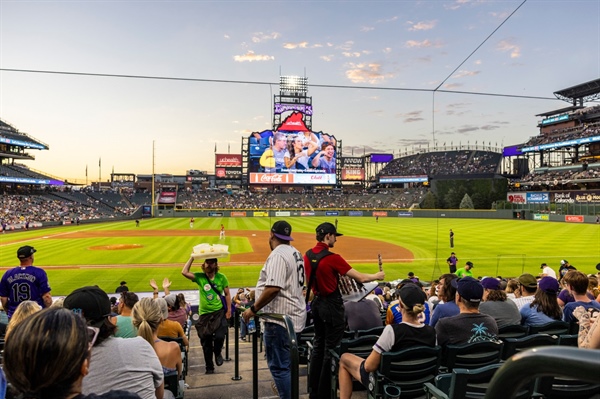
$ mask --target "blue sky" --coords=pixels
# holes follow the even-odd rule
[[[219,153],[240,153],[242,136],[272,127],[272,96],[278,92],[279,75],[307,75],[314,109],[313,129],[333,134],[342,141],[344,154],[368,152],[396,152],[432,141],[434,135],[439,144],[486,142],[508,145],[521,143],[537,133],[537,114],[569,105],[559,100],[524,99],[431,92],[447,78],[439,89],[554,98],[552,92],[600,77],[600,0],[527,1],[498,31],[453,74],[453,70],[520,5],[523,0],[389,1],[0,1],[0,68],[79,72],[274,83],[267,85],[77,76],[0,71],[0,118],[51,146],[49,151],[31,151],[37,158],[25,164],[61,178],[85,180],[86,164],[90,181],[99,178],[98,158],[102,158],[102,179],[106,181],[113,167],[119,173],[151,173],[154,140],[156,172],[183,174],[188,169],[213,171],[215,142]],[[348,89],[311,85],[365,87]],[[421,92],[388,89],[425,89]]]

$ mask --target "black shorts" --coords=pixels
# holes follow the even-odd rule
[[[369,387],[369,373],[367,372],[366,371],[364,366],[365,362],[365,360],[363,360],[360,365],[359,371],[360,373],[360,380],[363,386],[368,389]]]

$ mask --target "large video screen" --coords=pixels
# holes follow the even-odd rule
[[[256,132],[251,135],[249,141],[249,184],[287,184],[316,185],[331,185],[336,184],[336,175],[337,161],[336,156],[337,142],[334,136],[322,132],[302,131],[268,131]]]

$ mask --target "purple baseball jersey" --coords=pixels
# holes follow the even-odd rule
[[[44,307],[42,296],[51,291],[46,272],[42,269],[34,266],[21,267],[19,266],[5,272],[0,282],[0,297],[8,297],[7,314],[10,319],[17,306],[22,302],[28,300],[36,301],[40,306]]]

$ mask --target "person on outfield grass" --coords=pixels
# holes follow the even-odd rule
[[[200,305],[199,310],[200,317],[195,326],[202,345],[206,368],[206,374],[214,374],[214,363],[220,367],[223,363],[222,350],[228,326],[228,320],[231,316],[231,298],[228,279],[225,275],[219,272],[218,257],[224,257],[229,255],[228,246],[218,245],[202,244],[196,247],[205,247],[192,255],[182,269],[182,275],[197,284],[199,288]],[[190,268],[195,259],[204,259],[201,272],[191,273]]]

